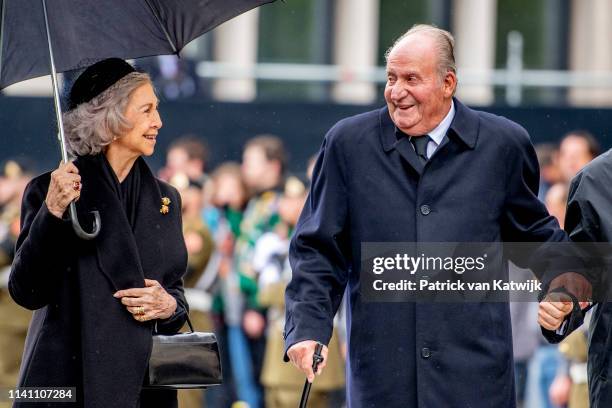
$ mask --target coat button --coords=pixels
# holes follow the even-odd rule
[[[422,357],[426,359],[430,357],[431,356],[431,352],[429,348],[425,347],[426,348],[422,348],[421,353]]]
[[[421,214],[426,215],[428,215],[431,211],[430,207],[427,205],[422,205],[420,208]]]

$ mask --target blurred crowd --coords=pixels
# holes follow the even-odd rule
[[[244,146],[241,163],[225,162],[208,172],[208,148],[200,137],[186,136],[175,139],[166,153],[166,162],[157,175],[178,189],[182,198],[183,228],[188,254],[188,270],[184,280],[191,318],[197,331],[215,331],[221,348],[224,384],[205,391],[198,390],[180,391],[180,407],[282,408],[298,406],[305,376],[283,361],[284,289],[291,277],[291,270],[288,260],[289,241],[308,193],[315,157],[309,161],[307,174],[288,174],[286,151],[280,138],[270,135],[261,135],[249,140]],[[519,403],[523,408],[588,407],[586,380],[586,332],[578,330],[558,346],[546,344],[537,325],[537,303],[511,303],[512,310],[516,383]],[[17,380],[20,356],[31,313],[15,305],[5,289],[18,231],[21,195],[35,171],[29,162],[15,159],[6,161],[0,169],[0,387],[13,387]],[[563,227],[569,181],[585,165],[601,152],[596,137],[585,131],[571,131],[557,143],[536,145],[536,150],[540,164],[540,198]],[[309,401],[309,407],[340,407],[344,405],[344,359],[347,348],[342,309],[338,314],[326,369],[315,381]]]

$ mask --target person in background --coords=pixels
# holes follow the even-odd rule
[[[587,164],[600,154],[601,150],[600,146],[596,138],[589,132],[585,130],[575,130],[567,133],[561,140],[559,150],[559,167],[561,174],[561,182],[569,183],[578,172]]]
[[[559,166],[559,148],[558,144],[550,143],[542,143],[534,146],[540,167],[540,183],[538,197],[542,201],[544,201],[547,192],[550,187],[555,184],[562,181],[561,172]]]
[[[281,220],[273,230],[262,235],[257,241],[254,252],[253,265],[259,277],[259,287],[258,300],[261,305],[267,308],[268,316],[267,340],[264,363],[261,380],[265,390],[266,408],[292,408],[299,405],[304,376],[280,359],[284,350],[283,330],[285,321],[284,294],[287,285],[291,278],[291,268],[288,261],[288,254],[290,238],[306,199],[307,191],[303,183],[296,177],[289,177],[285,183],[284,192],[279,201],[279,213]],[[310,393],[309,406],[318,408],[331,407],[331,393],[344,388],[344,364],[337,336],[334,332],[330,345],[326,371],[317,379]]]
[[[176,173],[169,182],[178,190],[182,200],[183,233],[188,256],[187,271],[184,277],[184,286],[185,296],[190,307],[190,318],[195,330],[211,332],[213,328],[209,313],[211,301],[209,295],[203,290],[196,287],[202,276],[211,256],[214,246],[211,234],[201,218],[201,212],[203,204],[202,186],[199,182],[189,179],[185,173]],[[203,391],[195,388],[190,390],[179,390],[178,395],[180,408],[201,408],[203,404]],[[188,325],[183,328],[188,331]]]
[[[26,186],[33,176],[32,170],[27,164],[27,160],[12,159],[5,162],[1,168],[0,175],[0,388],[13,388],[17,385],[19,369],[21,361],[23,347],[32,313],[16,304],[11,298],[7,289],[10,268],[14,255],[15,245],[20,232],[20,215],[21,199]],[[0,407],[4,408],[10,406],[8,402],[0,402]]]
[[[194,135],[186,135],[174,140],[170,145],[167,151],[166,158],[166,165],[159,171],[158,175],[162,180],[169,181],[177,174],[182,174],[187,176],[189,180],[192,180],[202,185],[206,183],[208,177],[205,171],[208,158],[208,149],[206,143],[200,138]]]
[[[7,160],[0,169],[0,266],[11,264],[14,254],[15,246],[19,230],[19,222],[20,210],[23,193],[27,185],[34,175],[28,159],[21,158]]]
[[[567,406],[567,408],[589,408],[589,397],[587,380],[588,376],[587,367],[588,343],[587,339],[588,323],[588,319],[585,319],[585,324],[571,334],[560,343],[558,347],[563,359],[557,371],[557,375],[550,387],[549,394],[551,402],[559,406]]]
[[[530,362],[540,346],[542,338],[537,320],[537,304],[533,302],[515,301],[517,302],[510,302],[510,307],[512,330],[514,370],[516,388],[517,404],[517,408],[530,407],[524,403],[528,397],[527,388],[529,377],[529,372]],[[512,280],[519,281],[525,281],[531,278],[533,274],[530,270],[521,268],[511,263],[509,267],[509,275]]]
[[[236,163],[228,162],[222,164],[213,172],[210,180],[212,188],[211,206],[206,209],[206,222],[212,234],[215,247],[203,278],[202,286],[212,294],[213,298],[211,309],[211,314],[220,347],[224,378],[224,382],[219,388],[206,391],[206,400],[209,407],[229,408],[235,402],[251,401],[253,382],[249,378],[251,368],[250,359],[243,347],[246,342],[241,330],[244,303],[233,258],[235,242],[240,233],[240,226],[244,210],[249,197],[248,189],[243,180],[240,165]]]
[[[537,382],[533,378],[543,374],[547,371],[541,367],[535,367],[532,361],[539,361],[547,351],[541,348],[546,346],[542,338],[536,316],[534,312],[538,305],[529,302],[510,302],[513,343],[513,355],[515,363],[515,377],[517,396],[517,404],[520,408],[527,401],[544,401],[547,397],[544,388],[536,386]],[[552,186],[561,180],[561,175],[558,163],[559,148],[557,144],[551,143],[541,143],[534,146],[540,169],[540,180],[538,194],[539,199],[544,202],[548,191]],[[518,268],[515,264],[510,264],[510,271],[526,279],[527,274],[531,274],[531,271]],[[529,403],[524,406],[529,407]],[[549,349],[554,352],[553,348]]]
[[[557,219],[561,228],[565,227],[564,226],[568,193],[568,183],[560,182],[551,186],[545,198],[544,202],[549,213]]]
[[[557,406],[566,406],[570,408],[588,408],[587,363],[587,335],[588,325],[584,325],[570,335],[558,345],[545,345],[544,348],[556,348],[557,360],[556,374],[550,385],[547,393],[551,403]],[[557,218],[561,227],[564,228],[569,188],[567,183],[557,183],[550,188],[545,201],[549,213]]]
[[[245,210],[234,252],[234,266],[237,273],[244,302],[243,307],[242,332],[234,331],[234,351],[244,350],[231,358],[238,358],[246,362],[246,353],[250,358],[251,368],[249,378],[244,377],[244,383],[247,388],[253,390],[251,408],[257,408],[261,405],[262,388],[259,382],[262,367],[265,344],[264,330],[266,325],[265,310],[257,301],[258,277],[252,263],[254,248],[257,239],[274,228],[279,221],[278,206],[286,163],[286,156],[282,140],[275,136],[263,135],[249,140],[245,145],[241,170],[245,183],[253,195],[249,201]]]
[[[203,204],[202,184],[195,180],[188,178],[184,173],[178,173],[170,180],[170,184],[177,188],[182,198],[183,229],[188,253],[188,265],[186,274],[184,280],[186,287],[191,288],[196,286],[210,258],[214,246],[211,234],[201,215]]]
[[[312,179],[313,173],[317,158],[317,154],[311,156],[308,160],[307,164],[306,175],[309,185],[312,181]]]

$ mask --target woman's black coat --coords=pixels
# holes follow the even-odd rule
[[[186,319],[187,305],[183,294],[182,277],[186,269],[187,255],[182,233],[180,196],[174,188],[156,179],[141,158],[135,164],[141,168],[141,184],[134,229],[129,223],[112,181],[101,175],[99,161],[90,156],[75,160],[83,182],[82,195],[77,204],[79,217],[86,224],[91,224],[90,210],[98,210],[101,217],[101,232],[95,240],[87,241],[76,238],[69,221],[52,216],[44,203],[50,180],[50,172],[35,178],[28,186],[24,194],[21,219],[22,230],[17,243],[17,250],[9,281],[9,289],[14,301],[28,309],[35,310],[26,342],[20,376],[19,387],[76,387],[78,402],[65,405],[72,407],[137,407],[152,395],[140,395],[150,353],[155,321],[138,323],[114,295],[117,290],[144,286],[144,278],[157,280],[177,301],[177,310],[171,318],[157,321],[157,332],[173,333],[178,331]],[[175,392],[155,392],[156,408],[176,405]],[[162,196],[171,199],[167,215],[160,212]],[[17,407],[30,406],[24,402]],[[44,404],[31,404],[38,408]]]

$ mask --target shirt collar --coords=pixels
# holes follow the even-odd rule
[[[455,112],[454,101],[451,101],[451,106],[449,111],[445,117],[438,125],[438,126],[428,133],[428,134],[434,143],[439,146],[448,131],[454,118]]]

